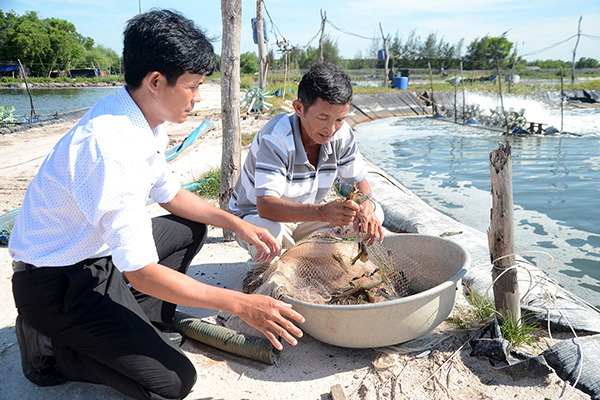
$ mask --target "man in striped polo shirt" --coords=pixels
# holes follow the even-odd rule
[[[375,202],[365,201],[360,205],[351,200],[338,199],[328,202],[323,202],[337,176],[344,182],[357,185],[360,193],[371,197],[371,188],[366,178],[367,172],[355,140],[353,131],[345,121],[351,104],[353,92],[349,76],[335,65],[318,61],[303,77],[298,87],[298,99],[293,102],[295,113],[288,115],[282,113],[272,118],[256,135],[229,203],[232,213],[251,223],[268,229],[279,242],[283,249],[292,247],[296,241],[323,227],[354,225],[355,231],[364,233],[364,240],[371,244],[378,238],[382,241],[383,235],[381,207],[376,210]],[[236,237],[239,244],[248,250],[254,259],[256,248]],[[258,266],[258,262],[248,261],[252,268]]]

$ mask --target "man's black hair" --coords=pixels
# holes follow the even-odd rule
[[[165,76],[168,84],[172,86],[176,84],[178,78],[186,72],[208,76],[216,70],[217,63],[213,47],[201,29],[192,21],[175,11],[154,9],[149,12],[135,16],[128,21],[124,33],[123,61],[125,73],[125,83],[132,89],[140,88],[143,78],[150,72],[157,71]]]
[[[306,112],[316,101],[319,98],[331,104],[344,105],[350,103],[353,95],[353,91],[349,75],[344,71],[335,65],[327,62],[317,62],[311,66],[309,70],[303,77],[298,87],[298,98],[303,105]]]

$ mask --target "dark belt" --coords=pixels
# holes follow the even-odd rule
[[[25,271],[29,272],[32,269],[38,268],[36,266],[20,261],[13,261],[12,264],[13,268],[13,272],[20,272]]]

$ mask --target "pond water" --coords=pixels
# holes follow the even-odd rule
[[[31,95],[36,114],[46,116],[57,112],[61,114],[66,112],[88,108],[95,104],[102,97],[115,93],[119,90],[120,86],[110,87],[61,88],[30,88]],[[28,94],[26,88],[2,88],[0,91],[0,106],[14,106],[13,116],[29,116],[31,113],[31,102]]]
[[[545,269],[553,267],[549,274],[568,290],[595,305],[600,305],[600,109],[565,110],[563,119],[564,130],[580,135],[509,137],[490,131],[424,117],[397,117],[361,124],[356,127],[356,134],[360,149],[364,156],[387,172],[434,208],[462,223],[484,232],[489,229],[492,201],[490,190],[489,152],[498,149],[499,143],[509,141],[512,148],[513,194],[515,210],[515,232],[516,252]],[[561,125],[560,110],[546,110],[542,105],[533,103],[522,105],[527,108],[528,120],[547,122],[557,127]],[[548,254],[533,256],[530,251],[542,251]]]

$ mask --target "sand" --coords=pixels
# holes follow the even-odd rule
[[[487,359],[470,356],[470,346],[464,344],[471,332],[460,330],[450,322],[445,322],[433,332],[444,337],[425,357],[416,357],[420,351],[401,355],[392,349],[350,349],[328,345],[305,335],[294,348],[286,343],[277,363],[270,365],[224,352],[189,339],[182,348],[197,367],[198,379],[188,399],[328,399],[333,386],[339,385],[347,399],[580,399],[590,399],[587,395],[569,387],[554,373],[542,378],[513,379],[503,372],[492,368]],[[104,386],[70,382],[56,387],[40,388],[29,382],[22,374],[14,324],[17,314],[11,292],[11,261],[6,246],[0,248],[0,363],[4,370],[0,385],[0,399],[125,399],[124,395]],[[27,186],[51,148],[77,121],[68,121],[0,137],[0,215],[20,206]],[[203,282],[240,291],[247,272],[246,262],[248,255],[234,242],[223,242],[221,230],[211,227],[208,242],[192,263],[189,275]],[[217,128],[204,136],[182,155],[170,164],[182,184],[198,178],[205,171],[221,165],[221,129]],[[205,120],[220,119],[220,86],[208,83],[201,86],[203,101],[195,107],[199,114],[180,125],[166,124],[172,144],[179,143]],[[256,132],[267,120],[267,116],[258,119],[248,118],[242,121],[242,132]],[[181,310],[198,317],[214,320],[219,311],[181,307]],[[555,342],[543,338],[530,352],[539,352]],[[163,212],[157,205],[150,205],[147,210],[152,216]]]

